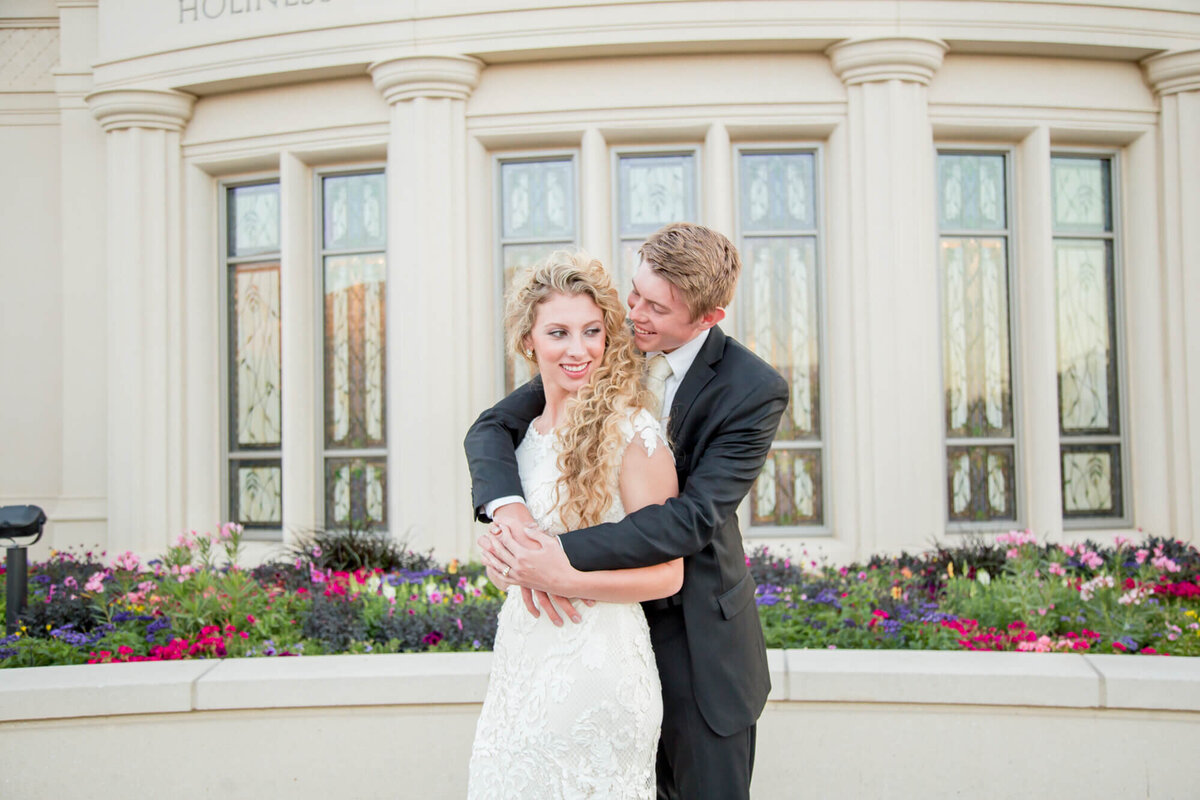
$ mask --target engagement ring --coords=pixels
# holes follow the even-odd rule
[[[511,567],[507,565],[506,565],[502,571],[502,576],[506,578],[509,574]]]

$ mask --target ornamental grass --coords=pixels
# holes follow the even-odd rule
[[[0,667],[234,657],[278,657],[316,654],[490,650],[502,597],[477,564],[437,563],[430,557],[354,535],[314,536],[279,559],[248,570],[238,565],[242,530],[228,523],[212,533],[182,535],[162,557],[145,563],[129,552],[110,559],[104,552],[57,552],[30,567],[28,603],[17,634],[0,639]],[[1200,656],[1200,552],[1186,543],[1153,537],[1138,543],[1118,538],[1113,546],[1039,544],[1029,531],[1013,531],[990,539],[937,547],[925,553],[874,557],[865,563],[836,567],[806,553],[783,555],[759,547],[746,557],[758,585],[756,601],[769,647],[970,650]]]

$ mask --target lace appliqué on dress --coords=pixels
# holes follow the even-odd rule
[[[468,798],[605,798],[643,800],[655,797],[655,762],[662,710],[660,684],[645,618],[640,605],[603,603],[579,607],[582,622],[556,628],[544,616],[535,620],[525,609],[518,589],[512,590],[502,606],[487,694],[478,724],[470,765]],[[558,475],[556,437],[531,428],[516,453],[527,507],[544,530],[557,533],[563,530],[554,502]],[[627,446],[636,434],[650,455],[664,439],[653,416],[642,410],[622,423]],[[614,478],[613,501],[603,520],[618,521],[625,515]]]

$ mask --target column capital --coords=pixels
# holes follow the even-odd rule
[[[948,47],[945,42],[938,39],[907,37],[846,40],[831,46],[826,52],[831,61],[833,70],[847,86],[871,82],[898,80],[929,85],[933,75],[940,67]]]
[[[1149,57],[1141,62],[1147,81],[1159,96],[1187,91],[1200,91],[1200,49],[1180,52],[1169,52]]]
[[[453,55],[449,56],[408,56],[374,62],[368,68],[375,85],[389,105],[419,97],[445,98],[466,100],[478,83],[484,62],[474,57]]]
[[[85,100],[93,115],[106,132],[132,128],[158,129],[178,132],[183,130],[191,116],[195,100],[194,96],[182,92],[166,90],[122,89],[107,89],[94,92],[86,96]]]

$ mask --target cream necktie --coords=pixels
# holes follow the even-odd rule
[[[657,419],[662,419],[664,415],[662,408],[666,390],[666,381],[673,373],[672,368],[665,355],[659,354],[650,359],[647,366],[645,379],[647,387],[654,396],[654,406],[649,409]]]

